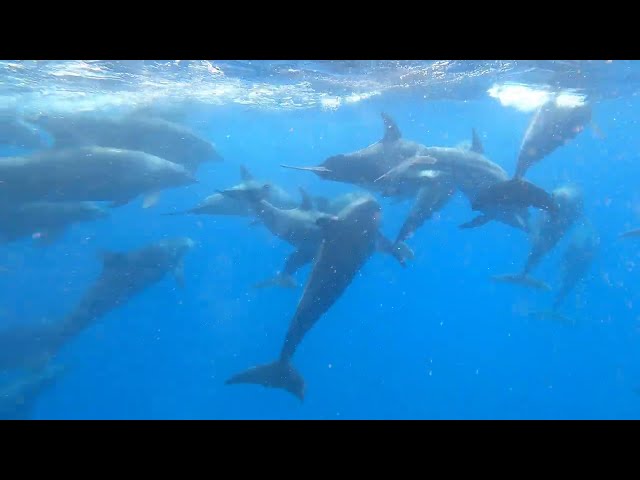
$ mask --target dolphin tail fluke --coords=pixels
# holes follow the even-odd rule
[[[258,289],[274,287],[288,288],[292,289],[298,286],[293,277],[289,275],[285,274],[278,274],[278,275],[258,283],[253,286],[253,288]]]
[[[491,277],[492,281],[503,283],[507,283],[519,285],[540,290],[550,291],[551,287],[545,282],[534,278],[528,275],[524,274],[506,274],[502,275],[495,275]]]
[[[534,318],[540,320],[553,320],[560,323],[567,325],[575,326],[578,323],[573,319],[561,314],[554,310],[548,311],[534,311],[529,313],[529,317]]]
[[[188,215],[193,213],[193,210],[182,210],[180,211],[170,212],[162,213],[159,215],[166,216],[175,216]]]
[[[226,385],[243,384],[254,384],[261,385],[268,388],[279,388],[287,391],[302,401],[304,400],[304,393],[305,387],[304,380],[300,373],[295,369],[289,361],[280,359],[272,363],[252,367],[229,378],[225,383]]]
[[[485,215],[481,215],[476,217],[470,221],[459,225],[459,229],[465,229],[476,228],[484,225],[494,219],[489,216]]]

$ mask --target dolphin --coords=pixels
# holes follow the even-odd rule
[[[599,237],[590,222],[585,220],[574,232],[561,260],[561,283],[553,303],[553,311],[557,310],[570,292],[574,289],[576,285],[582,281],[591,267],[597,253],[600,241]]]
[[[427,186],[423,186],[419,191],[409,214],[400,229],[396,238],[396,244],[400,244],[409,238],[427,221],[436,213],[443,209],[456,192],[455,186],[451,182],[437,180]]]
[[[182,166],[145,152],[93,146],[73,148],[43,150],[28,156],[0,158],[0,203],[23,203],[37,201],[111,201],[113,207],[124,205],[139,195],[146,195],[144,206],[151,206],[158,200],[159,190],[198,183],[196,179]]]
[[[578,189],[568,186],[564,186],[554,190],[551,195],[558,208],[558,214],[553,216],[543,211],[539,221],[530,235],[531,248],[522,271],[517,274],[510,274],[493,277],[497,281],[520,284],[537,288],[543,285],[543,289],[550,289],[547,285],[534,280],[529,276],[533,269],[539,264],[543,257],[549,253],[568,232],[583,215],[583,198]]]
[[[277,285],[292,288],[296,286],[293,276],[299,269],[312,261],[323,239],[323,232],[318,220],[334,218],[334,214],[327,213],[313,208],[313,200],[304,189],[300,188],[302,202],[298,208],[284,210],[274,206],[264,199],[270,189],[270,185],[265,185],[260,188],[252,189],[223,191],[222,194],[236,198],[246,198],[251,204],[255,211],[255,215],[260,221],[273,235],[290,244],[297,249],[286,259],[284,267],[275,277],[257,284],[257,288]],[[379,251],[389,254],[404,266],[407,259],[412,257],[413,253],[405,244],[393,245],[381,232],[377,231],[376,247]],[[366,195],[360,195],[352,200],[351,204],[370,197]]]
[[[108,211],[93,202],[35,202],[13,205],[0,206],[0,242],[9,243],[28,236],[39,234],[35,239],[42,245],[48,245],[60,238],[66,228],[75,223],[92,221],[108,217]]]
[[[24,148],[31,150],[35,150],[47,147],[47,144],[36,127],[27,123],[20,117],[4,113],[0,113],[0,145]]]
[[[435,179],[452,184],[471,200],[478,192],[495,183],[509,179],[507,172],[484,156],[484,148],[476,131],[472,128],[472,139],[470,147],[429,147],[403,138],[400,130],[395,121],[383,111],[384,135],[381,140],[365,148],[351,153],[333,156],[326,159],[319,165],[303,167],[280,165],[286,168],[313,172],[322,179],[356,185],[374,193],[401,198],[410,198],[416,195],[425,183],[429,184]],[[511,212],[505,217],[496,219],[525,230],[529,228],[526,222],[527,213],[521,212],[517,215]]]
[[[315,258],[314,264],[295,313],[292,318],[279,357],[275,362],[250,368],[229,378],[224,384],[258,384],[266,387],[283,389],[303,401],[305,396],[305,383],[302,376],[291,363],[294,353],[305,336],[312,328],[343,294],[361,269],[375,251],[381,211],[380,206],[372,197],[362,199],[348,206],[336,217],[322,217],[318,219],[318,225],[322,230],[322,241]]]
[[[533,116],[526,130],[519,152],[514,178],[522,178],[531,166],[535,164],[558,148],[577,136],[591,120],[592,111],[590,104],[583,102],[572,105],[559,103],[559,95],[553,95],[549,100],[539,107]]]
[[[102,271],[91,287],[86,291],[75,308],[60,321],[30,325],[23,325],[7,328],[0,332],[0,370],[27,369],[37,369],[46,364],[65,344],[98,319],[114,309],[123,305],[135,296],[159,281],[169,272],[173,274],[179,286],[184,285],[183,256],[195,246],[195,242],[186,236],[161,240],[131,251],[121,252],[101,251]]]
[[[363,197],[363,194],[359,192],[349,192],[333,197],[318,196],[318,195],[312,197],[312,201],[315,208],[321,212],[337,215],[344,207]]]
[[[124,150],[133,150],[142,151],[180,165],[193,174],[203,162],[219,162],[223,160],[212,143],[200,137],[183,125],[161,118],[141,114],[129,115],[119,118],[82,113],[62,116],[41,115],[28,119],[33,123],[52,135],[55,147],[61,148],[70,147],[93,146],[109,147]]]
[[[640,229],[635,229],[622,233],[620,236],[620,238],[629,238],[640,237]]]
[[[59,365],[49,365],[39,371],[29,373],[10,383],[0,386],[0,420],[25,420],[29,418],[36,402],[42,393],[55,385],[67,372],[67,368]]]
[[[417,156],[424,146],[416,142],[404,139],[395,121],[388,114],[381,112],[384,125],[384,134],[382,139],[362,149],[346,154],[335,155],[327,158],[320,165],[302,167],[287,165],[280,165],[285,168],[312,172],[324,180],[352,184],[373,192],[384,193],[387,186],[384,182],[377,180],[407,159]],[[414,192],[410,190],[395,193],[405,196],[409,196]]]
[[[399,239],[406,239],[433,214],[443,208],[458,189],[472,204],[480,193],[495,184],[509,179],[507,172],[484,155],[484,147],[476,130],[472,128],[472,138],[469,145],[461,145],[454,147],[422,146],[416,155],[404,160],[376,180],[381,185],[383,196],[395,195],[399,192],[420,192],[422,188],[428,188],[417,200],[401,231]],[[526,209],[513,210],[495,214],[496,220],[527,232],[529,228],[528,221],[529,215]]]
[[[555,218],[558,208],[552,196],[541,188],[523,179],[512,179],[493,184],[477,194],[472,203],[472,210],[483,213],[470,221],[461,225],[460,228],[473,228],[481,226],[496,218],[531,206],[548,212]]]
[[[253,216],[254,212],[250,204],[243,198],[239,196],[233,197],[229,195],[224,195],[220,193],[215,193],[207,197],[198,205],[185,211],[166,213],[162,215],[182,215],[186,214],[199,215],[211,215],[242,216],[246,217]],[[242,182],[226,190],[229,191],[241,191],[266,185],[270,185],[269,193],[266,200],[273,205],[279,208],[289,209],[297,207],[297,202],[285,191],[281,188],[268,182],[256,180],[245,166],[240,166],[240,174]]]

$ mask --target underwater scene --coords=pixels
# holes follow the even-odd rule
[[[222,419],[640,419],[640,192],[638,182],[640,62],[629,60],[287,60],[1,60],[0,73],[0,420]]]

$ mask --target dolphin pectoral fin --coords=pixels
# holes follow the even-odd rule
[[[501,275],[495,275],[491,277],[492,281],[503,283],[507,283],[519,285],[545,291],[550,291],[551,287],[545,282],[534,278],[528,275],[524,274],[505,274]]]
[[[153,192],[149,194],[144,196],[143,203],[142,207],[145,209],[155,206],[158,202],[160,198],[160,193],[159,191],[157,192]]]
[[[403,266],[407,260],[412,260],[415,258],[415,254],[413,250],[405,243],[401,241],[402,242],[398,242],[394,245],[394,249],[398,252],[398,255],[403,259],[402,262]]]
[[[184,277],[184,264],[181,260],[173,270],[173,274],[176,282],[180,288],[184,288],[185,284]]]
[[[318,173],[319,172],[325,172],[327,173],[332,171],[326,168],[327,167],[319,166],[310,166],[302,167],[292,166],[281,164],[280,166],[283,168],[305,171],[309,171]]]
[[[247,370],[231,377],[225,381],[225,385],[250,384],[254,384],[261,385],[267,388],[277,388],[285,390],[298,398],[301,402],[304,400],[305,388],[304,380],[300,373],[293,367],[291,363],[285,360],[278,360],[278,361],[268,364],[251,367]]]
[[[393,243],[379,232],[376,241],[376,249],[380,252],[393,256],[403,267],[406,267],[407,260],[414,258],[414,252],[403,242]]]
[[[493,218],[487,215],[479,215],[470,221],[459,225],[459,228],[464,229],[476,228],[482,226],[487,223],[493,220]]]

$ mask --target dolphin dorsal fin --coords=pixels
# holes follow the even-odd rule
[[[472,128],[472,143],[470,149],[472,151],[479,154],[484,154],[484,148],[481,141],[479,136],[475,128]]]
[[[313,208],[313,202],[311,198],[304,188],[300,187],[299,186],[299,190],[301,197],[301,203],[299,208],[302,210],[312,210]]]
[[[399,140],[402,136],[402,135],[395,121],[386,113],[382,111],[381,115],[384,123],[384,133],[382,141],[385,142],[393,142]]]
[[[254,178],[246,166],[242,165],[240,167],[240,176],[243,181],[246,182],[253,180]]]

